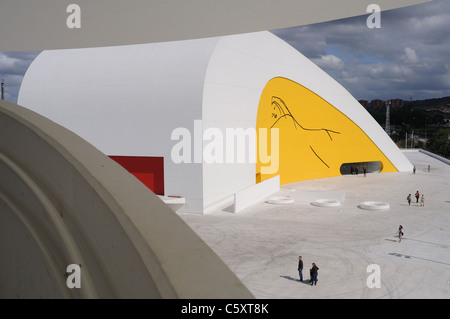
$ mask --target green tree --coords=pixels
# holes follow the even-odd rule
[[[450,138],[449,140],[450,133],[450,129],[448,128],[441,128],[430,138],[429,139],[426,148],[429,151],[444,157],[448,159],[450,158]]]

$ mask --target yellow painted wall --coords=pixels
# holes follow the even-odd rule
[[[264,167],[269,165],[261,161],[260,150],[260,142],[266,142],[257,135],[257,148],[256,183],[268,179],[276,175],[280,175],[281,184],[285,184],[298,181],[336,176],[340,176],[340,166],[344,163],[378,161],[382,163],[381,172],[396,172],[397,170],[387,158],[357,125],[332,105],[313,92],[295,82],[285,78],[279,77],[270,80],[267,84],[262,93],[257,114],[256,128],[258,133],[263,128],[279,128],[279,162],[277,173],[264,174]],[[270,142],[270,138],[266,139]]]

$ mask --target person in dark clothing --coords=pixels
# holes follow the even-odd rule
[[[303,271],[303,265],[302,256],[299,256],[298,270],[299,272],[300,282],[304,281],[303,280],[302,269]]]
[[[404,236],[403,230],[403,226],[401,225],[399,225],[399,228],[397,234],[398,232],[399,242],[400,244],[403,234]]]
[[[312,267],[310,271],[311,277],[311,286],[312,286],[314,282],[314,285],[316,285],[318,280],[317,278],[318,276],[318,271],[319,269],[315,263],[312,263]]]

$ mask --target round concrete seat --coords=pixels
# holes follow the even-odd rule
[[[367,202],[361,202],[359,206],[358,207],[362,209],[376,211],[384,210],[388,210],[390,207],[391,206],[387,203],[383,202],[369,201],[365,201]]]
[[[337,200],[331,199],[320,199],[313,201],[311,204],[315,206],[324,207],[329,207],[340,206],[341,204],[341,202]]]
[[[289,204],[294,203],[294,199],[290,198],[292,197],[282,196],[274,196],[276,197],[272,197],[266,201],[268,202],[266,203],[275,204]]]

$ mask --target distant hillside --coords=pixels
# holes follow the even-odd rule
[[[428,108],[429,107],[446,106],[450,106],[450,95],[446,97],[429,99],[422,100],[408,101],[404,101],[404,106],[415,107],[424,107]]]

